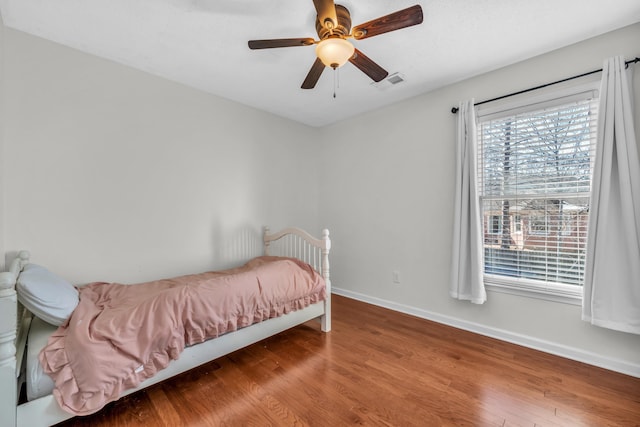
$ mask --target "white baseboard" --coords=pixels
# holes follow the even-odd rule
[[[491,327],[413,307],[339,288],[333,287],[332,293],[371,304],[450,326],[519,345],[559,356],[613,371],[640,378],[640,365],[617,359],[603,356],[595,353],[576,348],[497,328]]]

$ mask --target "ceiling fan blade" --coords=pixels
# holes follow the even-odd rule
[[[285,47],[306,46],[314,44],[314,39],[310,38],[288,38],[284,39],[276,39],[256,40],[252,40],[248,41],[248,45],[250,49],[257,49],[278,48]]]
[[[336,10],[335,5],[333,0],[313,0],[315,8],[317,12],[318,17],[318,21],[322,24],[324,28],[330,30],[338,27],[338,22]]]
[[[359,25],[353,28],[352,33],[354,38],[358,40],[363,39],[407,27],[419,24],[423,22],[423,12],[420,5],[416,5],[411,7],[401,10]]]
[[[313,89],[315,86],[321,75],[324,70],[325,66],[319,58],[316,59],[304,81],[301,87],[303,89]]]
[[[369,76],[373,81],[378,82],[382,80],[388,76],[388,72],[357,49],[355,49],[355,54],[348,60],[363,72]]]

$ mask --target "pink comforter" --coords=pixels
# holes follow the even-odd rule
[[[80,302],[70,318],[50,338],[47,345],[40,353],[40,361],[45,372],[53,378],[55,383],[54,396],[63,409],[77,415],[86,415],[97,411],[110,401],[116,400],[125,389],[134,388],[141,382],[167,366],[171,359],[177,359],[185,346],[198,343],[251,324],[303,308],[326,298],[324,279],[308,265],[294,259],[271,257],[259,257],[239,268],[218,272],[211,272],[133,285],[95,283],[79,288]]]

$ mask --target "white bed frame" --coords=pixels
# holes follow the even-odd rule
[[[191,347],[185,349],[178,360],[172,361],[168,367],[140,384],[137,388],[126,391],[123,396],[145,388],[186,371],[315,318],[320,319],[322,331],[327,332],[331,330],[331,289],[328,257],[331,244],[328,230],[323,230],[321,239],[314,238],[306,232],[296,228],[288,228],[273,234],[266,228],[264,228],[264,254],[294,257],[308,263],[325,278],[327,289],[327,297],[326,301],[313,304],[304,309],[258,323]],[[18,426],[31,427],[54,425],[73,416],[60,408],[51,394],[19,405],[18,400],[21,384],[21,375],[27,337],[32,315],[18,303],[15,288],[16,281],[22,269],[29,261],[29,252],[22,250],[10,265],[9,271],[0,273],[0,427]]]

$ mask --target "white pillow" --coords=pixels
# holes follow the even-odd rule
[[[16,286],[19,301],[30,311],[35,315],[46,322],[59,327],[71,314],[79,302],[78,292],[76,288],[68,282],[52,273],[45,268],[35,264],[27,264],[19,275]]]

